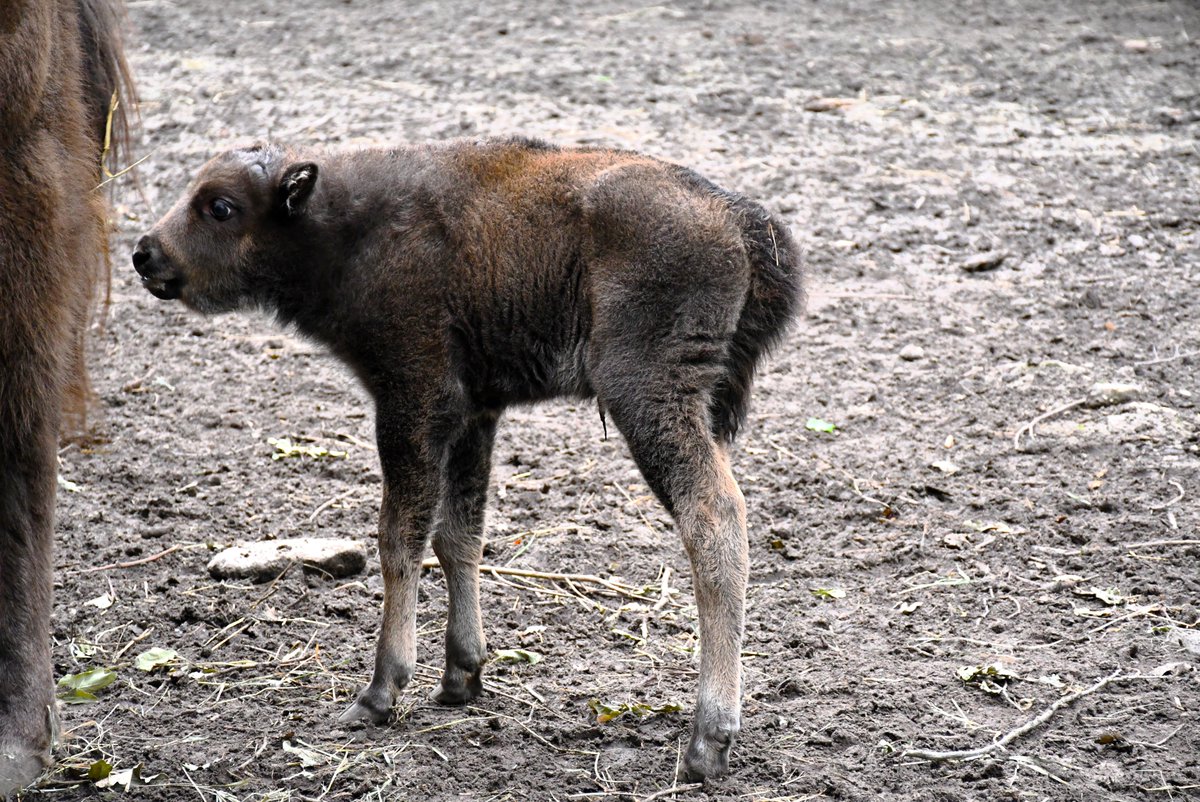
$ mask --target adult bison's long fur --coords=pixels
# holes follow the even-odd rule
[[[113,98],[128,84],[118,27],[119,11],[109,0],[4,0],[0,5],[0,796],[36,777],[48,755],[54,728],[53,690],[49,644],[53,509],[56,486],[56,445],[64,423],[80,424],[89,397],[82,342],[98,290],[107,278],[106,221],[100,192],[102,151],[107,134],[113,144],[124,138],[124,112],[110,113]]]

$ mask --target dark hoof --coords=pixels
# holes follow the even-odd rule
[[[678,780],[687,783],[694,783],[721,776],[728,771],[730,754],[736,733],[735,729],[715,729],[705,733],[694,730],[680,770]]]
[[[380,726],[386,724],[390,716],[390,705],[381,708],[369,698],[367,692],[363,692],[355,702],[337,718],[339,723],[366,722]]]
[[[7,744],[0,748],[0,799],[7,799],[9,795],[21,789],[38,777],[48,764],[48,754],[43,753]]]
[[[433,700],[440,704],[450,706],[459,706],[467,704],[479,697],[482,692],[481,672],[477,671],[463,679],[451,679],[449,670],[444,676],[432,695]]]

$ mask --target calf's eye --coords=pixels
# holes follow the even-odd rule
[[[219,222],[227,220],[234,214],[234,207],[227,201],[221,198],[216,198],[209,203],[208,211],[213,218]]]

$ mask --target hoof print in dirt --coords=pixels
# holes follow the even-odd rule
[[[366,551],[361,543],[349,540],[318,538],[297,538],[244,544],[228,548],[217,554],[208,564],[208,571],[215,579],[247,578],[257,581],[268,581],[278,576],[292,564],[301,563],[306,570],[325,573],[337,579],[362,572],[366,563]]]

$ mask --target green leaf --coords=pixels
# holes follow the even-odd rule
[[[591,699],[588,703],[588,707],[596,714],[598,723],[607,723],[626,715],[632,715],[643,718],[649,715],[679,712],[683,707],[677,703],[669,703],[655,706],[640,702],[629,702],[616,704],[606,703],[596,699]]]
[[[839,599],[846,597],[846,591],[839,588],[811,588],[810,591],[816,596],[820,598]]]
[[[503,649],[495,651],[495,660],[502,662],[526,662],[532,665],[539,662],[544,658],[541,654],[536,652],[522,649]]]
[[[106,778],[112,773],[113,766],[104,759],[100,759],[90,764],[87,774],[88,779],[93,782],[97,782]]]
[[[805,428],[813,431],[825,433],[833,433],[837,428],[834,423],[813,417],[811,417],[806,421]]]
[[[116,672],[108,668],[99,667],[77,674],[68,674],[61,678],[57,683],[60,690],[57,695],[59,699],[69,704],[75,704],[96,701],[94,691],[98,691],[112,683],[117,677]]]
[[[135,665],[139,670],[147,672],[153,671],[157,667],[166,665],[175,660],[178,656],[177,652],[168,648],[156,647],[140,653],[135,659]]]

